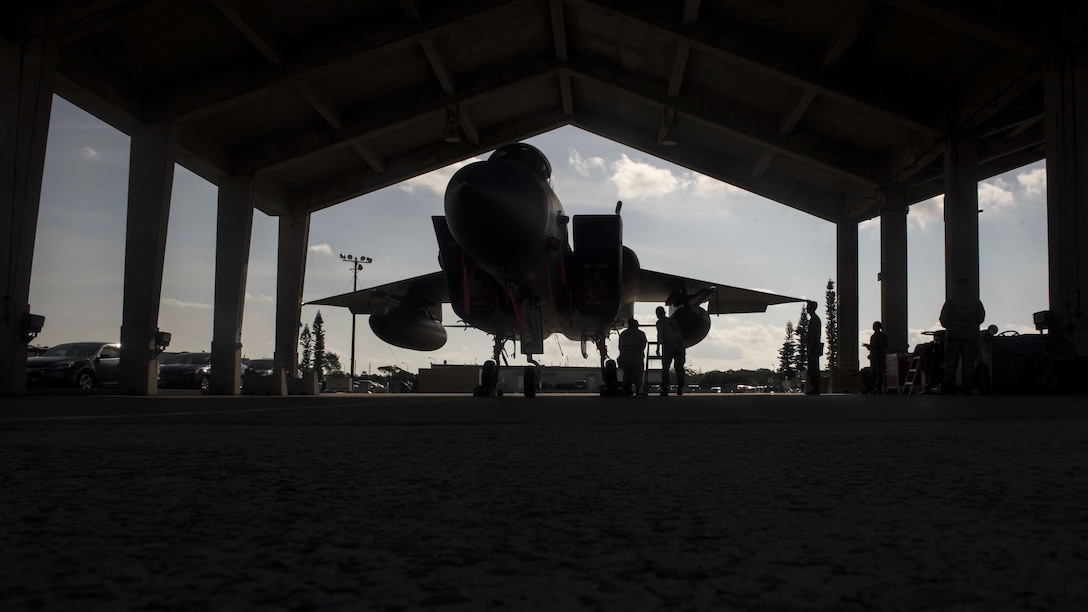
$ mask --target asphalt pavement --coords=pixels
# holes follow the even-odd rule
[[[710,610],[1088,610],[1088,408],[1082,396],[808,396],[779,394],[628,398],[544,395],[534,399],[415,395],[392,396],[246,397],[66,395],[0,398],[0,610],[361,610]]]

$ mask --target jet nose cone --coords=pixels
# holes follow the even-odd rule
[[[452,235],[471,257],[478,262],[495,266],[509,265],[525,258],[535,250],[542,249],[546,231],[548,204],[544,185],[525,168],[516,164],[496,162],[480,162],[462,168],[452,177],[445,194],[446,219]]]

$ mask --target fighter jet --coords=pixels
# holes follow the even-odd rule
[[[463,323],[494,336],[494,353],[484,366],[477,395],[496,395],[498,367],[506,342],[516,339],[530,364],[525,370],[525,395],[535,396],[537,379],[535,355],[542,355],[544,340],[556,332],[581,344],[583,358],[591,341],[599,352],[606,394],[618,391],[615,361],[608,358],[606,339],[632,316],[635,302],[654,302],[666,305],[682,331],[686,347],[704,340],[710,329],[710,314],[765,312],[768,305],[804,301],[796,298],[734,287],[642,269],[636,254],[622,243],[621,203],[617,203],[615,214],[567,216],[551,185],[551,164],[533,145],[517,143],[499,147],[488,159],[461,167],[451,178],[444,195],[445,216],[432,216],[438,246],[440,271],[315,301],[308,304],[348,307],[353,314],[368,314],[371,328],[381,340],[398,347],[423,351],[438,350],[448,339],[442,320],[442,305],[447,302]]]

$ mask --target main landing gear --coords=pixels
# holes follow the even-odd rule
[[[618,370],[616,360],[608,359],[607,338],[603,336],[596,336],[594,339],[600,358],[604,382],[600,392],[601,396],[620,396],[622,390],[618,380]]]
[[[502,359],[504,364],[508,366],[503,349],[507,338],[496,335],[492,359],[485,362],[482,369],[480,384],[474,388],[473,395],[479,397],[501,397],[504,393],[498,387],[499,377],[499,360]],[[525,367],[523,377],[524,396],[530,398],[535,397],[539,384],[538,365],[529,358],[533,364]]]

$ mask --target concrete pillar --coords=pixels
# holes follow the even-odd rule
[[[1050,310],[1052,318],[1050,332],[1070,343],[1076,354],[1082,356],[1088,355],[1088,250],[1088,52],[1080,50],[1072,52],[1063,51],[1055,54],[1046,79],[1047,188]]]
[[[301,304],[308,243],[310,216],[306,214],[301,216],[280,216],[279,221],[279,242],[276,315],[275,364],[274,376],[279,380],[296,377],[298,340],[301,317]],[[281,385],[277,392],[278,395],[287,395],[287,389]]]
[[[215,289],[212,346],[211,393],[236,396],[240,391],[241,333],[254,210],[252,204],[253,180],[252,176],[238,176],[225,179],[219,187],[216,253]]]
[[[968,297],[977,299],[979,292],[978,190],[978,159],[977,142],[974,137],[966,134],[955,134],[950,137],[944,158],[944,169],[945,275],[946,297],[951,295],[957,279],[966,279],[968,283]]]
[[[880,273],[881,307],[880,318],[889,342],[888,353],[902,353],[908,351],[908,313],[907,284],[908,280],[907,245],[907,208],[905,191],[902,185],[897,184],[888,186],[885,192],[885,202],[881,212],[880,224],[881,240],[881,266]]]
[[[177,128],[169,124],[151,124],[139,127],[131,136],[122,324],[120,373],[121,387],[127,393],[138,395],[154,395],[156,391],[157,358],[156,339],[169,214],[177,144]]]
[[[4,245],[0,250],[0,280],[3,292],[2,312],[0,316],[0,395],[20,395],[26,393],[26,345],[29,338],[24,332],[24,321],[30,311],[29,292],[43,171],[58,51],[58,45],[54,37],[39,37],[14,44],[0,39],[0,168],[5,169],[0,175],[0,238]]]
[[[840,370],[849,373],[859,372],[858,303],[858,224],[853,221],[842,221],[837,224],[837,232],[836,243],[837,253],[838,327],[838,364]]]

